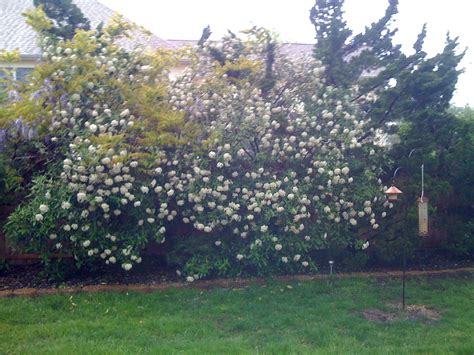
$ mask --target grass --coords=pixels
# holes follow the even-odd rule
[[[237,289],[213,289],[209,290],[183,289],[149,294],[129,293],[80,294],[72,296],[47,296],[33,299],[29,298],[0,299],[0,353],[72,353],[76,354],[185,353],[199,354],[246,353],[318,353],[351,354],[355,353],[386,354],[420,353],[433,354],[474,354],[474,280],[471,276],[437,279],[418,278],[409,280],[407,286],[408,304],[425,304],[441,312],[442,317],[440,321],[416,320],[401,320],[383,323],[366,320],[362,315],[363,309],[374,308],[386,309],[389,302],[399,302],[401,280],[354,279],[334,281],[332,285],[327,281],[295,282],[274,282]]]

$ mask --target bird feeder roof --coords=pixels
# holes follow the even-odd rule
[[[395,194],[399,195],[397,194],[402,194],[402,191],[400,190],[396,187],[392,185],[392,186],[385,191],[386,194],[391,194],[391,195]]]

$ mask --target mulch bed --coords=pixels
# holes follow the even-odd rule
[[[388,304],[389,311],[385,311],[378,309],[367,309],[362,312],[363,315],[367,320],[379,322],[391,322],[401,320],[419,320],[431,322],[441,320],[441,313],[433,308],[428,307],[424,305],[406,305],[405,310],[403,310],[401,304]]]
[[[145,265],[140,265],[140,269],[132,272],[125,272],[119,268],[113,269],[99,269],[92,272],[85,272],[75,271],[66,273],[62,279],[53,279],[43,274],[41,264],[37,264],[12,266],[0,273],[0,291],[5,290],[28,288],[39,288],[37,289],[50,288],[81,287],[99,285],[122,284],[152,284],[163,283],[171,281],[179,281],[176,273],[162,267],[162,265],[155,263],[149,263]]]
[[[259,278],[243,278],[223,279],[201,280],[190,283],[179,281],[174,273],[159,271],[161,269],[143,270],[139,273],[114,273],[90,275],[79,275],[62,282],[54,283],[39,279],[35,281],[34,270],[28,267],[22,272],[18,270],[19,274],[14,273],[0,277],[0,298],[22,296],[30,297],[54,294],[67,294],[83,292],[149,292],[180,288],[192,288],[207,289],[216,287],[225,288],[233,288],[257,284],[263,284],[269,279]],[[355,277],[388,278],[398,278],[402,276],[402,271],[380,271],[378,272],[358,272],[352,273],[301,275],[275,276],[271,280],[284,281],[304,281],[330,279],[342,279]],[[436,277],[464,276],[471,279],[474,273],[474,266],[449,269],[427,271],[415,270],[406,271],[407,277],[427,276]],[[388,320],[391,315],[386,315]]]

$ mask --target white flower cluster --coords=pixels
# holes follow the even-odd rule
[[[320,75],[324,69],[313,59],[307,58],[300,61],[289,61],[277,52],[273,68],[274,87],[269,91],[262,90],[265,70],[264,66],[238,69],[236,63],[246,63],[246,59],[255,63],[265,63],[265,45],[254,45],[260,41],[251,41],[250,45],[231,35],[218,44],[205,43],[200,52],[200,60],[175,82],[170,95],[175,110],[184,113],[190,121],[205,127],[200,139],[209,143],[207,154],[189,156],[189,174],[180,183],[187,187],[189,208],[182,210],[184,223],[192,223],[194,229],[218,236],[226,230],[248,241],[234,257],[239,261],[246,260],[258,244],[254,240],[267,232],[280,237],[272,243],[274,252],[293,251],[299,254],[281,256],[280,260],[285,264],[292,259],[307,268],[310,257],[303,251],[321,248],[327,241],[327,237],[346,239],[346,243],[355,243],[357,238],[349,230],[362,225],[370,225],[374,230],[379,227],[378,220],[386,214],[376,211],[390,206],[383,195],[383,187],[378,177],[380,162],[380,150],[372,139],[366,135],[371,120],[357,106],[349,101],[347,93],[325,84]],[[232,65],[232,70],[224,71],[225,65]],[[226,63],[219,62],[219,58],[226,58]]]
[[[215,253],[231,253],[230,259],[238,263],[248,263],[261,250],[270,250],[282,264],[308,268],[313,262],[308,251],[323,248],[329,238],[341,238],[354,243],[350,229],[363,223],[378,229],[379,207],[388,204],[381,198],[383,189],[377,177],[379,149],[366,135],[369,119],[350,102],[346,92],[324,84],[320,74],[324,70],[316,60],[289,61],[277,51],[272,66],[272,84],[269,88],[263,84],[266,79],[266,45],[257,32],[257,40],[246,42],[232,35],[217,44],[205,43],[195,56],[199,59],[170,88],[169,101],[174,111],[182,115],[188,127],[194,127],[193,139],[203,143],[196,148],[195,142],[176,146],[137,146],[133,143],[142,119],[127,102],[114,99],[119,90],[108,81],[110,76],[119,82],[132,81],[136,86],[150,81],[150,69],[138,55],[130,55],[112,45],[106,34],[89,39],[96,47],[93,63],[105,75],[97,80],[85,81],[81,87],[58,100],[53,104],[51,131],[53,141],[69,140],[61,178],[71,192],[71,198],[61,203],[62,209],[70,211],[69,218],[54,235],[54,239],[63,234],[89,257],[99,257],[109,264],[119,263],[125,271],[141,261],[139,250],[152,237],[162,242],[173,228],[186,228],[191,234],[208,236]],[[73,56],[84,55],[60,46],[46,50],[46,55],[52,62],[65,64],[51,76],[55,81],[69,80],[76,75]],[[35,220],[41,221],[49,206],[41,205]],[[145,152],[154,159],[139,160]],[[102,237],[90,239],[91,232]],[[200,276],[193,273],[189,278],[194,280]],[[214,58],[217,51],[222,62]]]

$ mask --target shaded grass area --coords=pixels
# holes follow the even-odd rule
[[[102,353],[113,354],[128,353],[227,353],[344,353],[399,354],[403,353],[456,354],[474,354],[474,277],[470,274],[462,277],[448,278],[418,278],[409,280],[407,286],[408,304],[421,304],[437,310],[442,314],[439,322],[424,319],[377,322],[366,320],[362,314],[363,310],[376,308],[386,311],[390,303],[400,302],[401,280],[354,279],[329,281],[275,282],[236,289],[213,289],[207,290],[185,289],[145,294],[132,293],[126,294],[108,293],[32,298],[0,299],[0,353],[70,353],[79,354]]]

